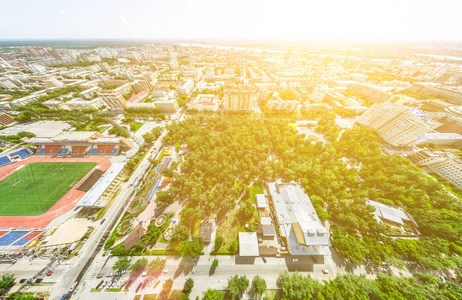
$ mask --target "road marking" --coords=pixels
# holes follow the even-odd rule
[[[95,272],[99,265],[99,263],[97,262],[93,262],[89,270],[85,276],[84,281],[88,281],[92,279],[91,278]]]
[[[56,281],[57,282],[61,282],[64,277],[66,276],[70,269],[70,266],[68,265],[67,264],[65,268],[59,277]]]

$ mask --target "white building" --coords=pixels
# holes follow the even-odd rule
[[[329,248],[330,243],[327,231],[319,219],[308,195],[305,193],[300,185],[295,183],[268,183],[268,187],[273,204],[280,236],[286,244],[289,252],[293,255],[331,255]]]

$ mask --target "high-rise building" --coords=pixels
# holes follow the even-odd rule
[[[225,111],[249,111],[254,109],[255,103],[256,91],[254,87],[246,83],[242,84],[228,83],[224,87],[224,93],[223,98]]]

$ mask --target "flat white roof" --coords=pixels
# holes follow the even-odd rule
[[[256,232],[239,232],[239,255],[242,256],[259,256],[258,240]]]
[[[257,204],[257,208],[265,208],[267,207],[266,198],[265,200],[265,195],[263,194],[257,194],[255,195]]]
[[[124,167],[125,163],[113,163],[111,166],[91,188],[82,198],[78,203],[77,206],[95,206],[98,200],[104,192]]]

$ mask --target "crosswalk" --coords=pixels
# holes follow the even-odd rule
[[[89,281],[91,280],[93,276],[99,268],[100,264],[100,262],[96,261],[94,261],[91,265],[89,269],[86,273],[84,279],[84,281]]]
[[[69,271],[71,267],[68,265],[67,264],[57,280],[55,281],[57,282],[61,282],[64,277],[66,276]]]

